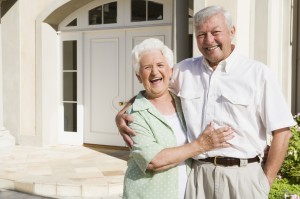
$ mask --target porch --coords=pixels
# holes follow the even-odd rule
[[[16,146],[10,155],[0,156],[0,189],[9,189],[31,194],[55,198],[70,198],[74,199],[85,198],[97,199],[108,198],[121,198],[123,186],[123,179],[127,166],[126,158],[129,152],[125,150],[101,149],[100,151],[92,146],[82,146],[60,145],[59,146],[49,147]],[[112,155],[106,155],[110,153]]]

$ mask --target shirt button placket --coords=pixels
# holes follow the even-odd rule
[[[216,81],[215,83],[216,74],[215,73],[217,72],[212,73],[212,74],[210,78],[209,86],[207,95],[206,104],[206,116],[207,122],[211,122],[213,120],[214,106],[215,94],[214,96],[215,86]]]

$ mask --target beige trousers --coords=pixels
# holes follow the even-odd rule
[[[194,159],[191,173],[189,177],[187,186],[186,191],[185,199],[268,199],[268,195],[270,188],[268,180],[263,171],[260,163],[251,163],[241,167],[237,166],[231,166],[227,167],[221,166],[215,166],[214,164],[200,161]]]

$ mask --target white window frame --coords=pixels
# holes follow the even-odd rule
[[[59,52],[60,62],[60,85],[61,90],[60,95],[61,107],[60,105],[59,111],[61,118],[59,121],[59,128],[61,129],[58,138],[60,144],[82,144],[83,142],[84,109],[83,106],[83,45],[83,34],[80,32],[73,32],[61,33],[60,31],[59,36],[60,48]],[[62,53],[63,45],[63,41],[74,41],[75,39],[77,42],[77,132],[68,132],[64,131],[64,114],[63,93],[63,51]]]
[[[72,13],[61,22],[58,27],[58,30],[63,31],[86,30],[115,28],[118,27],[128,27],[156,25],[170,25],[172,22],[172,6],[173,0],[150,0],[162,4],[163,4],[163,9],[164,15],[163,20],[151,21],[131,22],[131,0],[96,0],[80,8]],[[112,2],[117,2],[117,23],[110,24],[88,25],[88,16],[89,10],[94,8]],[[77,26],[67,26],[67,25],[77,17]]]

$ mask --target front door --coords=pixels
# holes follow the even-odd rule
[[[123,146],[125,146],[120,135],[119,135],[113,119],[121,107],[118,103],[120,101],[125,101],[125,36],[124,31],[113,31],[101,31],[85,33],[84,36],[84,101],[85,112],[84,143]]]
[[[171,27],[161,27],[155,28],[151,28],[119,30],[104,30],[84,33],[84,68],[83,66],[84,79],[84,143],[119,146],[126,146],[115,124],[115,117],[118,111],[123,108],[123,104],[142,89],[133,72],[131,64],[131,51],[134,45],[146,38],[153,37],[159,38],[169,46],[171,42]]]

